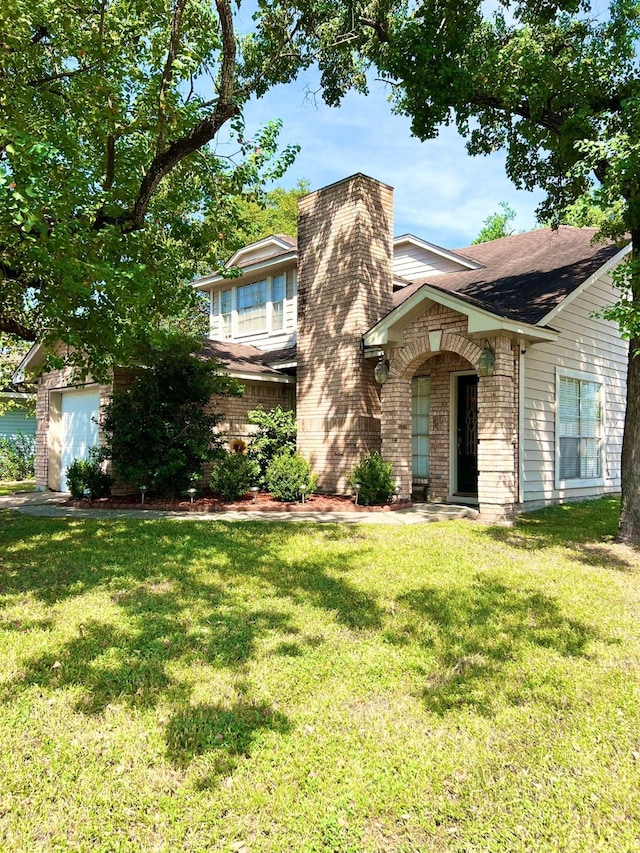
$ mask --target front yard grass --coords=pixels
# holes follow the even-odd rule
[[[9,511],[0,515],[0,850],[170,851],[382,851],[638,851],[640,841],[640,553],[612,543],[619,506],[605,499],[529,515],[515,529],[489,528],[465,521],[407,527],[182,521],[32,519]]]
[[[10,495],[16,492],[27,491],[36,491],[36,484],[35,479],[28,479],[26,480],[18,481],[0,480],[0,496]]]

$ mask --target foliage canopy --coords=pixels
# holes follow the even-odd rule
[[[241,109],[250,97],[264,92],[272,80],[289,77],[301,63],[288,60],[282,69],[277,45],[260,59],[274,67],[268,76],[252,61],[252,36],[237,36],[229,0],[150,0],[142,5],[134,0],[80,1],[72,6],[46,0],[13,0],[0,14],[3,41],[0,58],[0,332],[21,340],[70,343],[78,361],[89,361],[95,375],[113,362],[124,362],[138,341],[166,326],[166,318],[190,317],[196,298],[187,282],[202,269],[215,267],[230,254],[225,238],[247,211],[236,199],[244,193],[256,198],[265,181],[279,177],[296,154],[296,146],[278,152],[278,122],[269,123],[252,139],[246,138]],[[231,157],[212,146],[224,129]]]
[[[506,202],[500,202],[501,212],[497,211],[487,217],[484,221],[483,226],[478,235],[472,242],[472,245],[492,241],[503,237],[510,236],[514,231],[508,227],[515,220],[516,214],[515,210]]]

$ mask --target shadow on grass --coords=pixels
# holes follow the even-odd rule
[[[24,660],[21,673],[5,685],[5,702],[32,685],[73,691],[78,713],[99,714],[110,704],[167,709],[165,728],[167,756],[180,767],[207,752],[215,765],[211,783],[251,749],[261,731],[287,732],[289,721],[246,684],[248,666],[260,653],[295,659],[324,641],[319,637],[308,637],[290,605],[321,609],[325,619],[354,631],[378,632],[389,642],[419,644],[426,657],[424,700],[429,709],[440,713],[467,705],[486,715],[493,711],[497,697],[515,704],[544,694],[551,703],[561,691],[553,689],[553,665],[542,665],[542,676],[521,675],[522,684],[506,684],[514,660],[526,660],[532,646],[566,657],[585,657],[587,643],[597,635],[587,626],[564,615],[554,600],[537,591],[512,587],[497,577],[462,578],[449,588],[426,585],[397,596],[394,612],[386,612],[374,594],[358,586],[348,575],[375,559],[376,540],[351,527],[266,523],[26,519],[1,517],[3,550],[0,556],[0,596],[9,603],[36,601],[42,614],[58,622],[66,602],[96,592],[109,602],[102,614],[97,608],[62,641],[52,640],[46,651]],[[246,685],[222,703],[219,696],[194,704],[193,671],[220,670]],[[549,547],[558,533],[552,524],[536,547]],[[514,532],[497,529],[479,535],[498,536]]]
[[[387,635],[389,641],[402,644],[410,639],[419,643],[427,653],[426,686],[422,695],[429,709],[441,715],[454,708],[469,706],[483,714],[491,714],[500,698],[516,704],[530,700],[541,684],[509,684],[507,674],[513,661],[523,657],[529,648],[547,649],[563,657],[586,657],[586,644],[598,636],[592,628],[563,614],[553,599],[537,591],[509,587],[494,578],[479,575],[471,586],[444,589],[424,586],[398,598],[400,629]]]
[[[522,550],[538,550],[556,547],[569,548],[575,558],[588,565],[599,566],[626,571],[638,571],[638,563],[620,553],[616,553],[612,547],[618,526],[620,507],[619,498],[603,497],[596,500],[562,504],[519,516],[514,528],[494,527],[483,528],[480,535]]]
[[[215,775],[225,775],[235,767],[235,758],[248,755],[256,738],[261,730],[268,730],[283,734],[291,728],[286,716],[262,702],[241,700],[228,707],[213,704],[187,706],[177,712],[167,724],[165,732],[168,756],[177,766],[186,767],[195,757],[210,751],[218,753],[214,763]]]
[[[291,613],[291,602],[322,608],[331,619],[355,629],[380,626],[382,617],[374,599],[349,582],[344,576],[359,563],[362,537],[356,532],[325,527],[313,533],[317,547],[299,559],[300,549],[292,549],[297,558],[286,557],[288,539],[309,528],[305,525],[241,524],[194,522],[187,525],[169,521],[78,521],[22,518],[4,515],[0,520],[4,549],[0,561],[0,596],[9,608],[12,601],[35,601],[52,614],[66,602],[96,592],[110,604],[88,613],[86,621],[76,622],[72,638],[51,641],[46,650],[23,661],[20,674],[5,684],[1,697],[5,703],[32,686],[72,692],[77,713],[100,714],[110,705],[124,703],[137,708],[166,707],[165,739],[168,759],[182,767],[202,753],[211,752],[214,765],[211,781],[233,768],[237,756],[247,754],[259,730],[289,731],[289,720],[245,687],[243,694],[224,703],[192,704],[191,667],[222,670],[242,678],[265,636],[276,642],[271,653],[281,657],[301,657],[324,640],[302,634]],[[325,555],[321,546],[326,541],[334,550]],[[55,627],[59,614],[50,620]]]

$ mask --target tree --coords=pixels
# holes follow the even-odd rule
[[[515,219],[517,212],[505,202],[499,202],[502,212],[496,212],[488,216],[484,221],[483,227],[476,238],[472,241],[472,245],[491,241],[512,235],[513,230],[507,230],[507,225]]]
[[[629,262],[620,267],[616,276],[623,297],[608,316],[617,320],[629,342],[628,399],[622,455],[622,504],[619,539],[640,544],[640,225],[640,72],[636,51],[640,30],[640,4],[631,0],[611,0],[607,15],[586,0],[501,0],[489,6],[467,0],[421,0],[408,13],[406,3],[380,3],[374,16],[366,16],[368,5],[359,6],[361,30],[354,43],[393,84],[396,108],[412,117],[412,131],[421,139],[434,138],[440,126],[454,122],[473,155],[505,149],[507,174],[519,188],[541,187],[547,195],[538,212],[541,221],[562,221],[566,208],[587,197],[605,213],[599,233],[617,239],[630,235],[632,248]]]
[[[309,193],[309,185],[307,181],[300,180],[293,188],[288,189],[278,186],[253,198],[238,197],[235,201],[236,208],[235,227],[232,221],[225,234],[225,243],[232,252],[260,239],[275,234],[285,234],[291,237],[297,237],[297,206],[298,200]]]
[[[150,0],[142,4],[129,0],[81,0],[71,5],[39,0],[13,0],[9,19],[0,20],[3,35],[0,51],[0,332],[24,341],[65,342],[97,375],[115,361],[124,362],[139,339],[162,328],[164,318],[186,313],[196,297],[187,283],[202,269],[210,269],[229,256],[224,235],[247,211],[236,199],[244,192],[257,197],[265,180],[278,178],[295,155],[295,146],[278,153],[278,122],[270,123],[252,140],[245,137],[241,110],[248,99],[296,73],[303,59],[289,56],[282,45],[261,46],[260,63],[255,62],[254,36],[236,36],[230,0]],[[230,132],[236,149],[235,157],[221,156],[211,144],[224,128]],[[269,74],[261,72],[261,62],[270,68]]]
[[[165,349],[147,353],[144,359],[146,367],[128,389],[116,389],[110,402],[104,410],[103,426],[106,434],[105,453],[112,462],[115,473],[120,480],[135,487],[146,485],[163,496],[172,497],[185,491],[194,475],[199,475],[203,463],[214,458],[222,443],[214,431],[222,416],[211,404],[212,398],[238,395],[241,389],[235,381],[219,370],[220,365],[210,359],[201,359],[192,355],[190,346],[181,338],[176,338]]]
[[[9,335],[0,334],[0,391],[6,391],[11,390],[13,375],[20,362],[29,349],[29,344],[15,339]],[[35,415],[35,403],[30,400],[18,402],[11,398],[0,398],[0,416],[7,412],[20,406],[25,407],[29,413]]]

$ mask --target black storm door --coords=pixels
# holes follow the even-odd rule
[[[478,376],[457,376],[457,494],[477,496],[478,487]]]

